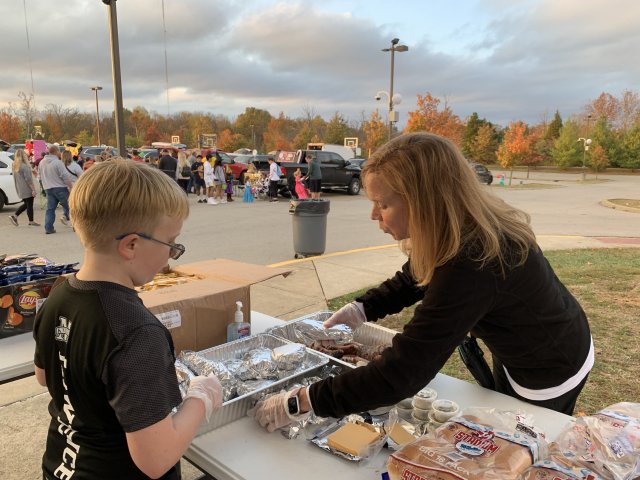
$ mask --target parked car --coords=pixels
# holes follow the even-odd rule
[[[361,167],[359,168],[363,168],[366,162],[366,159],[358,158],[353,158],[348,160],[348,161],[351,165],[355,165]]]
[[[233,174],[235,179],[241,184],[244,184],[244,172],[248,169],[248,164],[241,162],[236,162],[235,158],[231,156],[227,153],[220,150],[210,150],[202,149],[202,155],[205,156],[208,152],[222,160],[223,165],[229,165]]]
[[[18,203],[21,202],[16,190],[12,172],[13,154],[8,152],[0,152],[0,210],[2,210],[5,205]]]
[[[490,186],[493,180],[493,176],[486,166],[478,163],[470,163],[471,168],[474,170],[479,181]]]
[[[84,147],[81,151],[78,156],[78,160],[86,161],[86,160],[90,159],[94,160],[96,156],[101,154],[108,147],[104,146],[91,146],[89,147]],[[119,155],[119,152],[117,148],[113,147],[112,150],[112,155],[115,156]],[[129,158],[132,156],[128,153],[127,156]],[[64,147],[60,146],[61,152]]]
[[[274,158],[274,155],[260,154],[255,155],[239,155],[234,158],[234,162],[248,165],[253,163],[258,171],[268,176],[270,167],[268,161],[269,157]],[[282,175],[278,185],[278,194],[289,199],[291,197],[291,193],[289,189],[286,173],[286,169],[282,169]]]
[[[11,144],[7,150],[5,150],[9,153],[12,153],[19,149],[23,149],[25,148],[25,144],[23,143],[19,143],[21,144]]]

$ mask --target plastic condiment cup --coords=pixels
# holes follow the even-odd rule
[[[425,387],[413,396],[413,406],[424,410],[428,410],[431,408],[432,402],[437,399],[437,392],[431,388]]]
[[[459,406],[454,402],[450,400],[439,399],[432,402],[433,419],[439,422],[444,422],[451,418],[459,413]]]
[[[427,421],[429,418],[429,412],[432,410],[427,410],[419,408],[418,408],[414,406],[412,413],[413,416],[422,421]]]

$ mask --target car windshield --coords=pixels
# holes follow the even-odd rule
[[[247,164],[251,163],[254,159],[255,158],[251,155],[239,155],[234,158],[234,159],[236,163],[240,163]]]

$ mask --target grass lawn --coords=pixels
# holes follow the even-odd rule
[[[591,414],[610,404],[622,401],[640,402],[640,382],[637,369],[640,365],[640,249],[624,249],[584,249],[551,251],[545,252],[557,275],[580,302],[589,319],[596,350],[596,363],[578,400],[575,415]],[[440,372],[454,377],[470,381],[474,381],[455,352]],[[378,321],[382,325],[399,331],[411,318],[414,307],[409,307],[399,313]],[[335,310],[368,289],[366,289],[328,301],[329,308]]]

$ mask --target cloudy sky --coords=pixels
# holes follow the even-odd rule
[[[378,108],[385,113],[386,106],[374,100],[376,92],[389,89],[390,54],[381,51],[396,36],[410,51],[395,54],[394,91],[404,98],[398,108],[402,125],[408,111],[416,109],[416,95],[428,92],[443,99],[463,118],[473,112],[503,126],[516,118],[535,123],[552,116],[557,108],[563,117],[580,113],[586,103],[605,91],[618,96],[626,89],[637,91],[640,74],[637,50],[640,46],[640,2],[635,0],[368,0],[164,0],[165,36],[162,0],[118,0],[117,4],[124,106],[130,109],[138,105],[162,114],[199,110],[234,118],[249,106],[297,117],[310,110],[328,119],[337,111],[354,122]],[[3,67],[0,71],[0,109],[18,101],[19,91],[30,92],[32,72],[37,109],[49,103],[88,112],[96,109],[92,85],[104,86],[99,98],[101,112],[113,109],[108,9],[100,0],[0,0],[0,49]],[[168,68],[165,72],[165,39]]]

